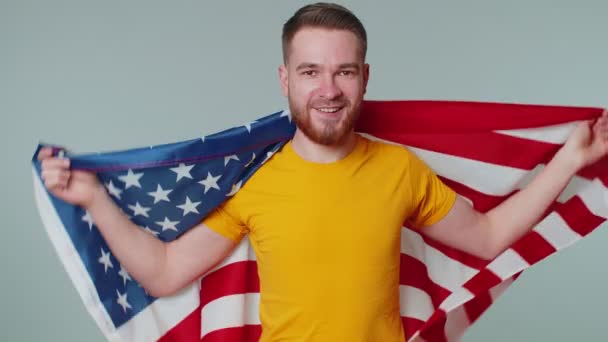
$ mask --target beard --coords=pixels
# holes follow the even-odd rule
[[[309,102],[305,106],[298,108],[291,99],[288,99],[290,110],[294,121],[297,127],[307,138],[316,143],[321,145],[330,146],[339,145],[345,142],[354,127],[359,116],[360,108],[360,103],[353,107],[349,101],[320,101],[320,100]],[[320,107],[341,107],[342,114],[339,120],[315,120],[315,123],[311,117],[311,111]]]

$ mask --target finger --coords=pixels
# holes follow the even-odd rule
[[[41,172],[41,176],[44,181],[45,185],[50,188],[59,187],[66,187],[70,178],[70,172],[65,170],[52,169],[54,170],[46,170]]]
[[[44,159],[52,156],[53,150],[51,147],[42,147],[39,151],[37,157],[38,160],[42,160]]]
[[[69,168],[70,164],[70,160],[66,158],[59,158],[51,157],[53,158],[49,158],[42,160],[41,166],[43,170],[48,169],[65,169]]]

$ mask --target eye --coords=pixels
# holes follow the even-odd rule
[[[301,74],[305,76],[312,77],[316,76],[317,75],[317,71],[313,70],[306,70],[301,73]]]
[[[355,74],[354,71],[350,70],[341,70],[339,73],[340,76],[353,76]]]

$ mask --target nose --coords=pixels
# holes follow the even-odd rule
[[[342,96],[342,92],[333,75],[326,75],[321,79],[320,90],[319,88],[320,96],[329,100],[338,98]]]

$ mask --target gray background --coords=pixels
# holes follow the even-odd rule
[[[129,148],[193,138],[248,121],[286,106],[276,75],[280,59],[280,31],[282,23],[304,2],[266,1],[209,3],[202,1],[142,2],[106,1],[0,1],[0,143],[3,158],[0,185],[2,245],[0,249],[0,341],[100,341],[104,339],[89,316],[53,250],[34,207],[29,160],[38,140],[62,144],[80,152]],[[368,30],[371,73],[367,99],[452,99],[594,106],[608,106],[608,41],[608,4],[604,1],[428,1],[344,2],[362,19]],[[536,341],[605,340],[608,273],[605,268],[607,231],[603,228],[572,247],[532,268],[468,332],[464,341]]]

